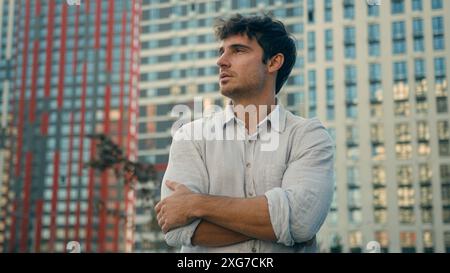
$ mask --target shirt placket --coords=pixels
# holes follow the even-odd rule
[[[246,138],[244,142],[245,151],[244,156],[245,154],[245,160],[246,164],[245,169],[245,194],[246,198],[252,198],[256,196],[256,190],[254,182],[254,175],[256,166],[255,165],[255,149],[257,138],[252,136],[253,137],[249,137],[246,133]],[[259,245],[258,240],[252,240],[250,246],[252,252],[259,252]]]

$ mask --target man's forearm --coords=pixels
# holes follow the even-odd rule
[[[249,240],[252,238],[209,222],[203,219],[198,225],[191,240],[192,244],[195,245],[209,247],[220,247],[234,244]]]
[[[271,224],[269,211],[266,197],[262,196],[254,198],[234,198],[217,196],[203,195],[197,195],[196,197],[194,209],[194,217],[203,219],[207,221],[230,230],[244,235],[251,238],[270,241],[276,241],[277,239]]]

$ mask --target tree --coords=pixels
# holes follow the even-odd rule
[[[96,155],[85,164],[85,167],[89,167],[101,172],[103,172],[109,169],[113,170],[114,174],[118,181],[123,181],[124,185],[135,191],[135,195],[141,202],[136,206],[144,208],[146,213],[149,213],[151,218],[147,224],[153,230],[159,232],[159,227],[156,218],[156,214],[154,210],[155,202],[159,196],[159,192],[153,189],[159,189],[156,172],[153,165],[149,163],[135,162],[128,159],[120,147],[104,134],[91,134],[86,136],[96,141]],[[105,200],[99,200],[95,207],[97,212],[104,212],[113,217],[118,217],[122,219],[126,219],[126,213],[120,210],[108,208]],[[146,244],[150,246],[164,246],[164,250],[171,250],[164,242],[155,242]],[[145,185],[152,182],[152,187],[141,187],[137,184]],[[140,230],[135,232],[136,237],[141,237]]]

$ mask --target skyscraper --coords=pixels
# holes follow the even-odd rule
[[[305,117],[318,117],[327,127],[336,144],[336,192],[330,213],[319,235],[320,248],[324,251],[362,252],[370,241],[377,241],[384,252],[439,252],[450,251],[450,145],[448,88],[450,45],[449,3],[441,0],[403,0],[361,1],[350,0],[260,1],[177,1],[143,0],[140,97],[139,108],[139,158],[157,164],[163,174],[171,141],[171,126],[179,118],[169,115],[176,104],[184,104],[193,108],[195,96],[205,97],[201,105],[222,104],[223,99],[218,92],[216,58],[217,45],[212,30],[213,18],[238,12],[244,14],[270,12],[283,21],[289,30],[297,39],[298,59],[290,77],[279,96],[280,101],[291,111]]]
[[[0,84],[0,253],[3,249],[3,243],[5,239],[5,234],[4,234],[6,222],[6,202],[9,193],[7,179],[8,181],[8,174],[6,171],[9,167],[9,162],[10,154],[7,148],[8,144],[8,135],[10,131],[7,125],[11,117],[8,113],[9,109],[9,101],[11,86],[11,81],[10,77],[11,73],[11,63],[13,48],[13,28],[14,8],[13,1],[1,1],[0,4]]]
[[[96,148],[95,142],[88,138],[89,134],[105,133],[121,146],[129,160],[136,160],[136,129],[139,64],[139,24],[141,8],[141,0],[77,1],[40,1],[23,0],[7,2],[14,11],[13,51],[9,63],[9,112],[12,118],[8,126],[11,130],[8,147],[11,157],[8,179],[8,198],[6,208],[3,251],[12,252],[64,252],[67,241],[78,241],[83,252],[102,252],[131,251],[133,242],[134,208],[134,192],[110,171],[99,172],[85,167],[85,163],[95,154]],[[10,18],[4,9],[2,22]],[[1,68],[5,67],[3,54]]]
[[[307,58],[305,62],[308,116],[316,115],[326,123],[336,142],[336,188],[335,200],[321,235],[324,249],[337,248],[339,239],[345,252],[365,251],[366,245],[371,241],[377,241],[383,251],[396,252],[444,252],[450,245],[449,171],[450,164],[448,96],[449,38],[449,21],[444,15],[449,13],[450,7],[446,1],[404,0],[380,1],[355,1],[351,0],[337,1],[324,0],[320,1],[305,1],[305,25]]]

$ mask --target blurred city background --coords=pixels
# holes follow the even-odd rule
[[[297,41],[298,58],[289,79],[278,96],[281,103],[292,112],[304,117],[318,117],[327,127],[335,142],[335,196],[331,209],[318,237],[321,252],[366,252],[366,247],[372,240],[378,242],[383,252],[450,252],[450,143],[448,87],[450,60],[450,1],[440,0],[128,0],[0,0],[0,252],[67,252],[67,242],[78,241],[82,252],[172,252],[178,250],[167,246],[155,220],[153,206],[159,199],[160,181],[167,165],[172,126],[178,117],[170,115],[172,108],[180,103],[192,107],[199,96],[205,109],[212,105],[222,106],[226,100],[219,94],[217,58],[218,44],[213,34],[214,18],[239,13],[243,14],[268,13],[283,21]]]

